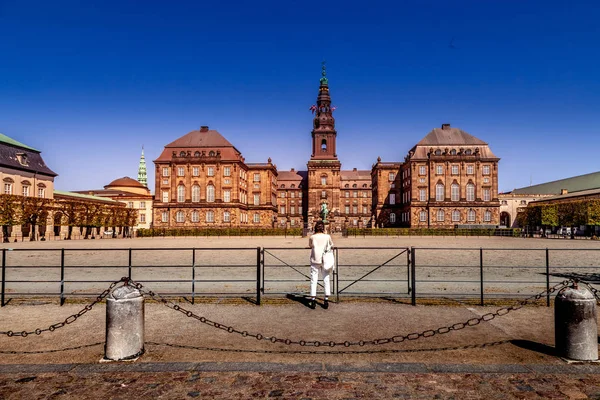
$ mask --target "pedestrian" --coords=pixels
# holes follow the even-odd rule
[[[314,234],[309,237],[309,246],[311,249],[310,261],[311,267],[311,285],[310,294],[311,298],[309,304],[310,308],[315,309],[316,305],[316,292],[319,275],[320,273],[323,279],[325,294],[323,308],[327,309],[329,306],[328,298],[330,295],[330,279],[329,274],[330,270],[324,270],[322,260],[323,254],[328,245],[331,249],[334,246],[330,235],[325,233],[324,234],[325,228],[323,221],[318,221],[315,225],[314,230]]]

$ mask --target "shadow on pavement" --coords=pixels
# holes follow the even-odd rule
[[[518,347],[529,350],[544,354],[551,356],[556,356],[556,352],[555,348],[547,345],[527,340],[511,340],[510,343]]]
[[[291,300],[295,301],[303,305],[308,308],[310,308],[310,299],[303,295],[291,294],[287,294],[286,297],[287,298]]]

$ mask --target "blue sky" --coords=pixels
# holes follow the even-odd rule
[[[595,154],[600,146],[600,82],[598,67],[600,2],[512,0],[356,2],[242,1],[213,2],[195,1],[52,1],[0,0],[0,132],[40,150],[48,166],[57,172],[56,188],[62,190],[96,189],[123,175],[135,178],[142,144],[145,149],[151,183],[154,177],[152,162],[169,142],[204,124],[219,131],[242,152],[248,162],[265,162],[270,156],[280,170],[305,169],[311,150],[312,115],[308,109],[316,100],[321,61],[326,59],[338,133],[338,154],[344,169],[369,169],[379,155],[385,161],[402,161],[408,150],[433,128],[448,122],[488,142],[500,160],[500,191],[600,170],[600,158]]]

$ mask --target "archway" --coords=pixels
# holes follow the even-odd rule
[[[505,212],[501,212],[500,217],[500,225],[509,228],[511,227],[511,217],[509,213],[504,211]]]

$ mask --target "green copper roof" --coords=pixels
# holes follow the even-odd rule
[[[58,194],[60,195],[78,198],[83,199],[93,200],[106,202],[109,203],[120,203],[118,201],[101,197],[97,196],[82,194],[81,193],[69,192],[54,190],[54,194]]]
[[[328,84],[328,80],[326,76],[326,68],[325,61],[323,61],[322,64],[322,73],[321,71],[322,76],[320,79],[320,83],[323,84],[327,85]]]
[[[593,173],[587,174],[540,184],[522,188],[515,189],[510,193],[515,194],[523,194],[560,195],[562,189],[566,189],[569,193],[592,189],[600,188],[600,172],[595,172]]]
[[[1,133],[0,134],[0,142],[19,147],[31,150],[38,152],[40,152],[40,151],[36,149],[19,142]]]

